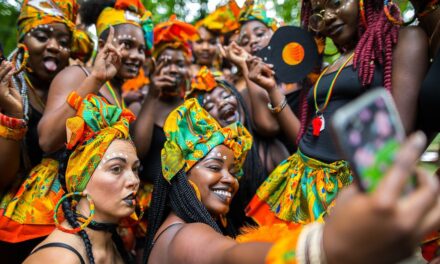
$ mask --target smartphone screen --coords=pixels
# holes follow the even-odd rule
[[[354,174],[362,190],[369,192],[374,190],[389,168],[394,161],[398,150],[405,137],[405,133],[395,106],[393,100],[388,92],[383,88],[369,92],[361,97],[343,107],[336,112],[332,121],[332,129],[338,142],[343,155],[349,162]]]

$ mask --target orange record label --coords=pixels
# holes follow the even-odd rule
[[[284,47],[282,53],[282,57],[284,62],[289,65],[296,65],[302,62],[304,58],[305,52],[303,46],[296,42],[291,42]]]

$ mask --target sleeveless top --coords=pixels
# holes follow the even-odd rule
[[[30,112],[28,126],[28,131],[25,136],[24,141],[27,157],[29,158],[30,166],[26,166],[30,169],[34,167],[40,163],[44,155],[44,153],[39,144],[38,125],[43,115],[30,105]]]
[[[419,97],[418,110],[418,125],[423,131],[429,135],[432,133],[440,131],[440,91],[439,87],[440,79],[440,52],[438,52],[422,84],[422,85]]]
[[[299,143],[299,148],[303,154],[309,157],[317,159],[321,161],[330,163],[342,159],[341,155],[338,152],[331,135],[330,128],[331,118],[336,110],[358,97],[370,88],[372,88],[383,85],[383,75],[381,65],[376,65],[372,84],[366,88],[362,87],[358,76],[358,72],[353,69],[352,65],[344,68],[335,83],[332,95],[326,109],[322,112],[325,122],[325,129],[321,131],[318,137],[313,135],[313,129],[311,120],[315,117],[316,113],[314,104],[313,87],[310,90],[307,98],[308,106],[308,118],[309,122],[307,126],[306,130]],[[317,103],[320,108],[323,104],[331,83],[337,72],[332,72],[322,76],[317,88]]]
[[[140,177],[141,181],[155,182],[153,181],[161,175],[162,168],[161,165],[161,151],[166,141],[165,132],[164,134],[163,128],[158,126],[159,125],[154,124],[151,144],[148,152],[145,157],[141,159],[142,169],[140,173]]]
[[[64,243],[58,242],[52,242],[54,243],[49,243],[41,246],[32,251],[30,254],[31,255],[40,250],[45,248],[52,247],[57,247],[64,248],[74,253],[79,259],[81,264],[85,264],[86,263],[81,255],[76,249],[69,245]]]

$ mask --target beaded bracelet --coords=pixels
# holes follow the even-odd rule
[[[284,109],[287,104],[287,99],[285,96],[284,98],[280,105],[279,105],[275,107],[273,107],[271,103],[267,103],[269,104],[267,106],[270,111],[274,114],[276,114],[280,112]]]
[[[27,126],[27,122],[23,119],[21,119],[10,117],[1,113],[0,114],[0,125],[5,126],[12,129],[23,128]]]
[[[66,100],[69,105],[76,110],[78,110],[83,100],[83,99],[76,91],[72,91],[68,96]]]
[[[12,128],[2,125],[0,125],[0,137],[10,140],[21,141],[19,140],[23,139],[27,131],[27,127],[17,128]]]

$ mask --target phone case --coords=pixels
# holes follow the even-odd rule
[[[342,155],[348,160],[354,174],[355,180],[364,191],[373,191],[384,175],[394,160],[399,147],[405,137],[405,133],[398,113],[393,100],[389,92],[384,87],[370,91],[336,111],[333,117],[331,124],[332,130]]]

